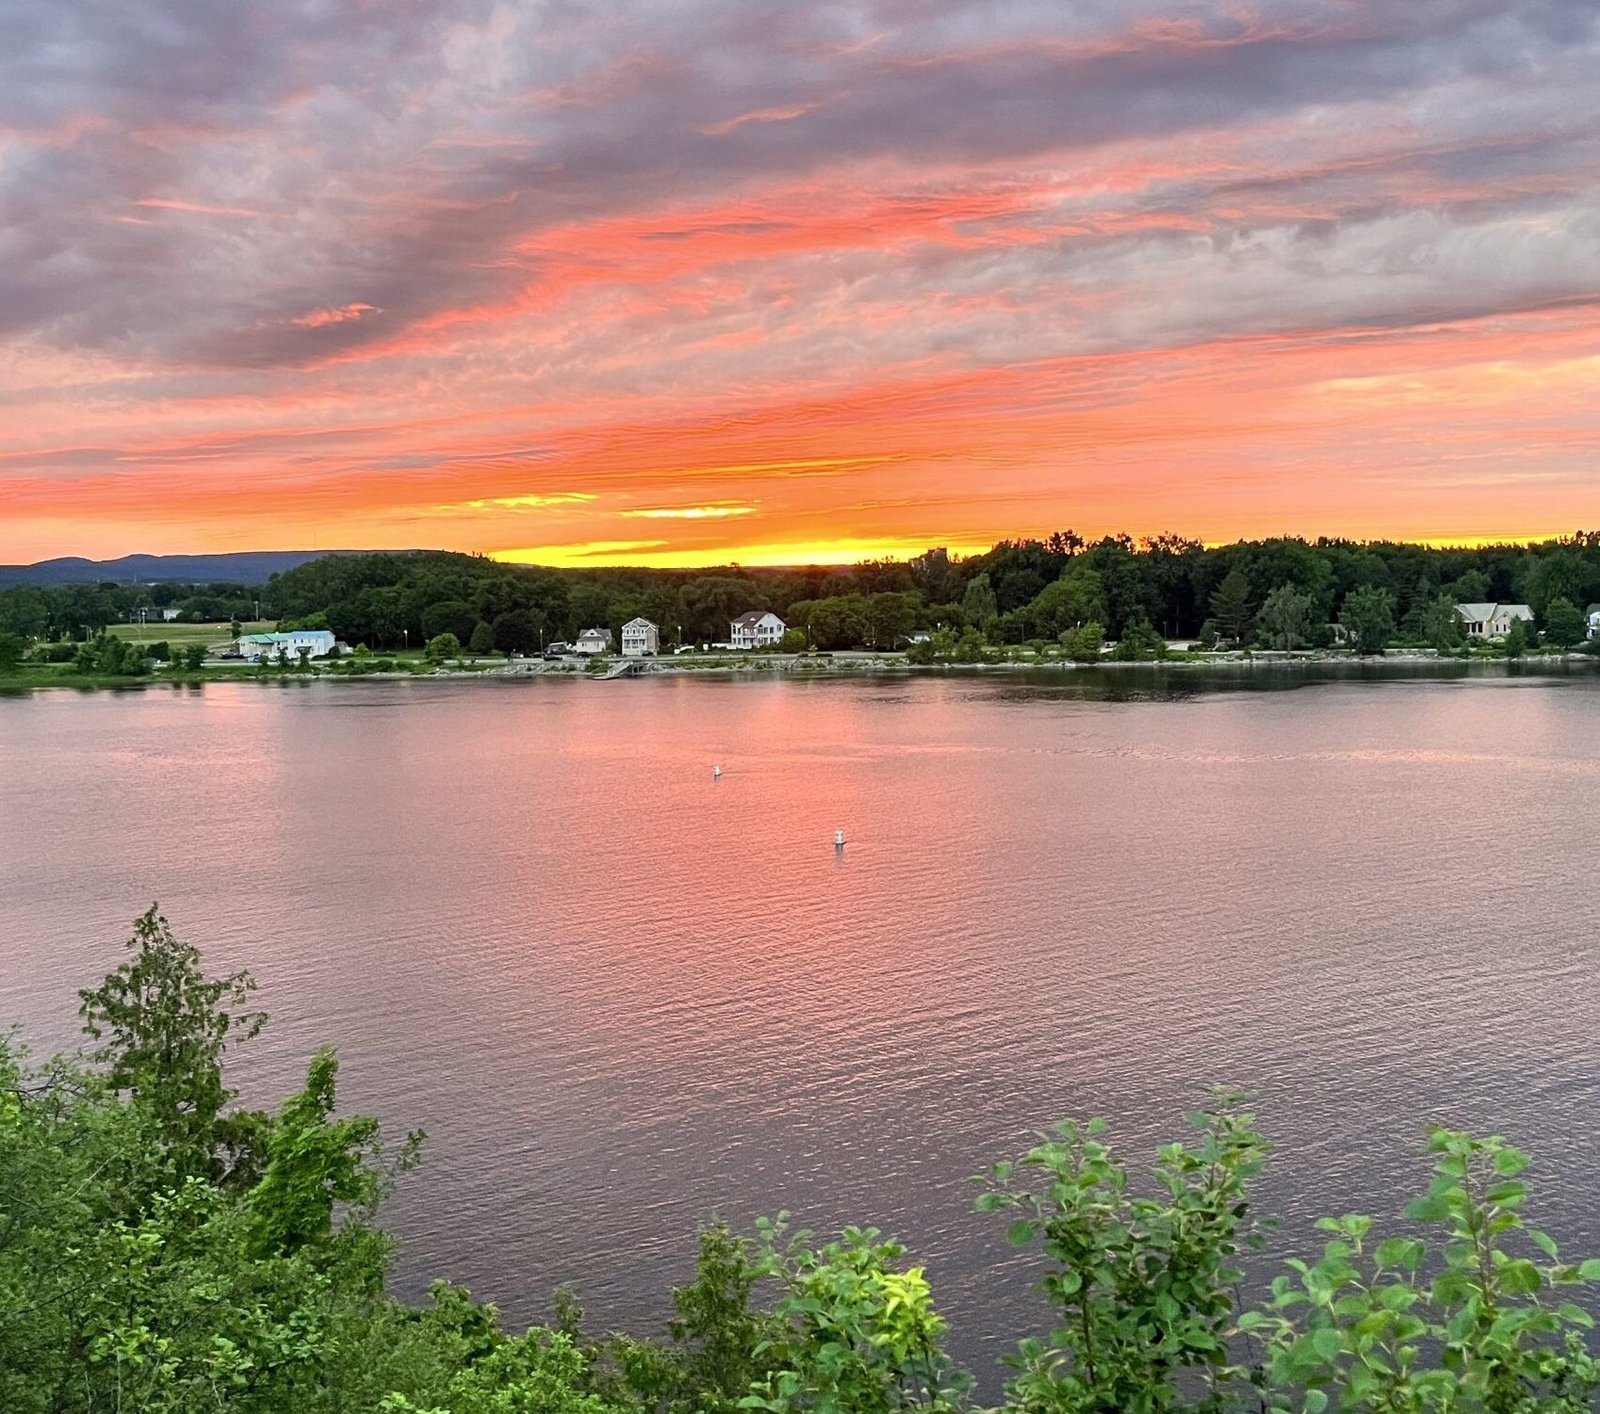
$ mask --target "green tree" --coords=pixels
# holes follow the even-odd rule
[[[420,622],[421,631],[425,640],[431,640],[445,634],[452,634],[459,640],[469,639],[478,620],[471,606],[459,599],[445,599],[428,605],[421,611]]]
[[[492,627],[492,642],[494,650],[508,655],[531,655],[540,649],[539,625],[529,611],[517,610],[502,615],[496,619]]]
[[[1502,650],[1508,659],[1517,659],[1524,655],[1530,646],[1531,637],[1526,621],[1519,618],[1513,620],[1507,632],[1501,641]]]
[[[1105,604],[1099,575],[1086,564],[1074,564],[1058,579],[1042,590],[1026,608],[1025,615],[1029,628],[1042,637],[1058,637],[1063,631],[1091,622],[1104,622]]]
[[[473,655],[485,655],[493,650],[493,637],[490,623],[480,620],[472,627],[468,648]]]
[[[994,590],[986,573],[979,573],[968,583],[962,597],[961,606],[967,622],[981,632],[987,629],[999,615],[999,609]]]
[[[265,1013],[243,1010],[256,986],[244,970],[212,979],[201,970],[199,949],[178,940],[154,904],[135,924],[127,946],[132,955],[96,988],[79,992],[85,1034],[100,1044],[94,1055],[111,1087],[125,1092],[152,1117],[167,1146],[184,1159],[216,1172],[224,1150],[237,1143],[238,1135],[219,1121],[234,1092],[223,1083],[223,1059],[228,1050],[258,1035],[265,1022]]]
[[[1119,661],[1153,661],[1165,658],[1168,653],[1168,645],[1146,620],[1131,621],[1111,653],[1113,659]]]
[[[1098,662],[1102,656],[1104,645],[1104,630],[1098,622],[1091,622],[1077,628],[1068,628],[1059,634],[1059,642],[1066,657],[1076,662]]]
[[[1395,634],[1394,597],[1387,589],[1370,586],[1354,588],[1346,595],[1339,619],[1356,651],[1363,655],[1382,654]]]
[[[1570,599],[1558,596],[1549,601],[1544,614],[1544,636],[1552,644],[1559,647],[1571,647],[1586,638],[1587,624],[1584,614]]]
[[[376,1165],[379,1125],[368,1117],[333,1120],[337,1059],[331,1049],[323,1048],[312,1058],[304,1089],[286,1102],[267,1142],[263,1172],[246,1197],[251,1233],[251,1248],[257,1256],[290,1255],[331,1233],[335,1203],[359,1205],[364,1211],[372,1209],[380,1193],[380,1170]]]
[[[1422,613],[1422,628],[1429,645],[1443,653],[1460,647],[1464,640],[1461,617],[1454,600],[1448,594],[1440,594],[1428,602]]]
[[[14,673],[20,666],[27,651],[27,642],[19,636],[8,632],[0,632],[0,673]]]
[[[430,662],[439,663],[449,659],[460,658],[462,650],[460,642],[456,634],[449,632],[439,634],[428,640],[425,649],[425,655]]]
[[[970,1379],[955,1368],[941,1347],[947,1324],[935,1312],[923,1267],[896,1268],[906,1249],[872,1229],[848,1228],[838,1240],[814,1249],[806,1232],[787,1237],[782,1216],[776,1223],[760,1223],[762,1272],[779,1280],[781,1292],[775,1310],[783,1332],[772,1339],[774,1370],[754,1386],[742,1407],[780,1414],[809,1410],[821,1414],[882,1414],[911,1410],[954,1411]]]
[[[1222,636],[1237,645],[1245,642],[1250,631],[1251,619],[1249,578],[1243,571],[1237,568],[1229,571],[1210,597],[1210,612]]]
[[[1373,1241],[1374,1219],[1360,1215],[1321,1219],[1317,1226],[1330,1235],[1317,1262],[1291,1262],[1291,1274],[1276,1279],[1268,1309],[1242,1313],[1237,1327],[1246,1337],[1267,1342],[1264,1383],[1278,1396],[1271,1408],[1486,1412],[1500,1414],[1589,1410],[1600,1383],[1600,1367],[1584,1346],[1594,1319],[1563,1295],[1600,1277],[1600,1260],[1562,1264],[1556,1244],[1544,1233],[1528,1228],[1520,1212],[1528,1191],[1520,1178],[1529,1158],[1497,1136],[1482,1138],[1435,1128],[1429,1142],[1436,1159],[1433,1183],[1406,1212],[1412,1222],[1444,1228],[1445,1240],[1436,1255],[1412,1233]]]
[[[1310,627],[1313,605],[1312,596],[1300,592],[1294,586],[1285,584],[1273,589],[1267,596],[1257,617],[1257,623],[1269,647],[1281,650],[1289,650],[1301,646]]]
[[[865,612],[866,642],[871,648],[895,649],[915,628],[918,602],[915,595],[902,592],[886,592],[872,595],[867,599]]]
[[[1058,1312],[1060,1327],[1049,1337],[1023,1340],[1016,1361],[1019,1373],[1007,1390],[1017,1411],[1154,1411],[1227,1407],[1224,1399],[1247,1390],[1246,1373],[1230,1361],[1229,1337],[1235,1318],[1240,1253],[1259,1242],[1249,1215],[1248,1186],[1263,1164],[1267,1151],[1239,1094],[1219,1091],[1213,1108],[1190,1116],[1200,1140],[1163,1147],[1155,1170],[1156,1199],[1131,1197],[1127,1169],[1104,1141],[1105,1122],[1067,1123],[1016,1162],[998,1164],[989,1172],[979,1209],[1017,1213],[1008,1233],[1013,1244],[1040,1246],[1048,1265],[1039,1287]],[[1189,1388],[1207,1389],[1215,1403],[1190,1406]]]

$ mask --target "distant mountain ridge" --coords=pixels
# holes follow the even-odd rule
[[[160,582],[203,583],[224,581],[251,584],[263,583],[272,575],[327,556],[378,553],[372,551],[343,549],[245,552],[191,555],[161,555],[135,554],[100,562],[80,557],[62,557],[25,565],[0,565],[0,585],[27,584],[46,586],[110,582],[123,584]]]

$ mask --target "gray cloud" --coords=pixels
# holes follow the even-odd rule
[[[1148,288],[1176,258],[1185,272],[1183,294],[1110,312],[1093,334],[1020,305],[973,317],[974,347],[1052,353],[1064,344],[1226,333],[1228,312],[1204,303],[1205,290],[1240,291],[1241,267],[1282,267],[1283,277],[1233,310],[1242,329],[1354,317],[1376,303],[1398,321],[1484,303],[1486,287],[1513,306],[1594,293],[1591,184],[1600,124],[1589,90],[1600,49],[1600,14],[1589,0],[1422,0],[1406,5],[1269,0],[1250,18],[1219,6],[1017,1],[977,7],[954,0],[867,0],[851,5],[649,0],[617,8],[564,0],[501,11],[480,0],[220,6],[208,0],[5,0],[9,46],[0,77],[0,337],[179,368],[291,371],[394,342],[447,311],[506,300],[550,272],[549,257],[525,247],[556,227],[748,198],[747,217],[664,225],[653,236],[665,246],[706,232],[757,239],[786,223],[759,210],[762,190],[812,184],[821,203],[838,185],[936,178],[974,188],[1092,164],[1111,147],[1182,164],[1187,140],[1194,169],[1135,182],[1109,205],[1146,229],[1105,228],[1105,209],[1055,212],[1085,229],[1003,253],[860,251],[836,263],[857,271],[862,299],[878,289],[910,303],[958,290]],[[808,269],[790,287],[803,300],[828,286]],[[1406,272],[1368,291],[1365,271]],[[363,318],[316,318],[350,306],[370,306]],[[959,346],[965,325],[936,336]]]

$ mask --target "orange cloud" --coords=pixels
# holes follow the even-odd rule
[[[361,320],[370,315],[381,314],[382,310],[372,305],[364,303],[350,303],[341,306],[317,309],[287,321],[293,326],[305,328],[317,328]]]

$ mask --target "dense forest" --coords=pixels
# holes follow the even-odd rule
[[[1085,539],[1065,531],[1041,540],[1008,541],[963,560],[935,548],[907,561],[873,561],[846,568],[679,571],[635,569],[553,570],[508,565],[482,557],[431,551],[324,557],[272,577],[265,586],[208,585],[17,587],[0,593],[0,631],[26,639],[80,639],[146,611],[177,607],[184,622],[268,618],[290,627],[329,627],[345,642],[381,649],[416,647],[447,632],[478,651],[530,652],[593,625],[618,632],[624,621],[640,614],[661,626],[663,647],[725,639],[731,619],[750,609],[773,609],[797,631],[796,645],[821,649],[898,647],[919,630],[973,631],[990,645],[1049,640],[1093,624],[1111,641],[1138,625],[1166,638],[1315,648],[1345,637],[1364,645],[1389,638],[1446,647],[1455,629],[1454,602],[1520,602],[1532,605],[1540,629],[1557,644],[1582,638],[1582,611],[1600,599],[1600,531],[1529,545],[1442,549],[1407,543],[1274,539],[1210,547],[1178,537]]]
[[[833,1414],[976,1410],[979,1383],[951,1360],[929,1277],[900,1244],[867,1227],[822,1242],[778,1219],[744,1235],[714,1224],[700,1234],[698,1269],[663,1304],[675,1313],[659,1335],[592,1332],[573,1292],[554,1292],[549,1323],[515,1332],[462,1288],[437,1283],[419,1307],[385,1293],[394,1246],[379,1224],[383,1202],[421,1155],[423,1135],[388,1144],[373,1120],[338,1113],[336,1054],[324,1049],[310,1059],[303,1088],[272,1113],[241,1108],[227,1082],[227,1059],[264,1026],[247,973],[212,978],[154,908],[136,922],[126,961],[80,998],[86,1051],[41,1063],[0,1035],[0,1410],[20,1414],[726,1414],[738,1409]],[[1132,1173],[1098,1121],[1062,1124],[1026,1154],[982,1174],[977,1208],[1007,1222],[1012,1243],[1031,1250],[1054,1321],[1022,1336],[1002,1375],[1007,1414],[1116,1414],[1120,1411],[1573,1411],[1593,1409],[1600,1371],[1586,1344],[1600,1260],[1570,1261],[1524,1220],[1526,1156],[1500,1138],[1431,1131],[1432,1181],[1390,1231],[1362,1215],[1326,1219],[1307,1258],[1289,1260],[1256,1300],[1244,1297],[1243,1255],[1262,1248],[1273,1225],[1256,1218],[1249,1193],[1268,1151],[1241,1096],[1219,1092],[1145,1174]],[[994,1285],[1020,1279],[1008,1264]]]

